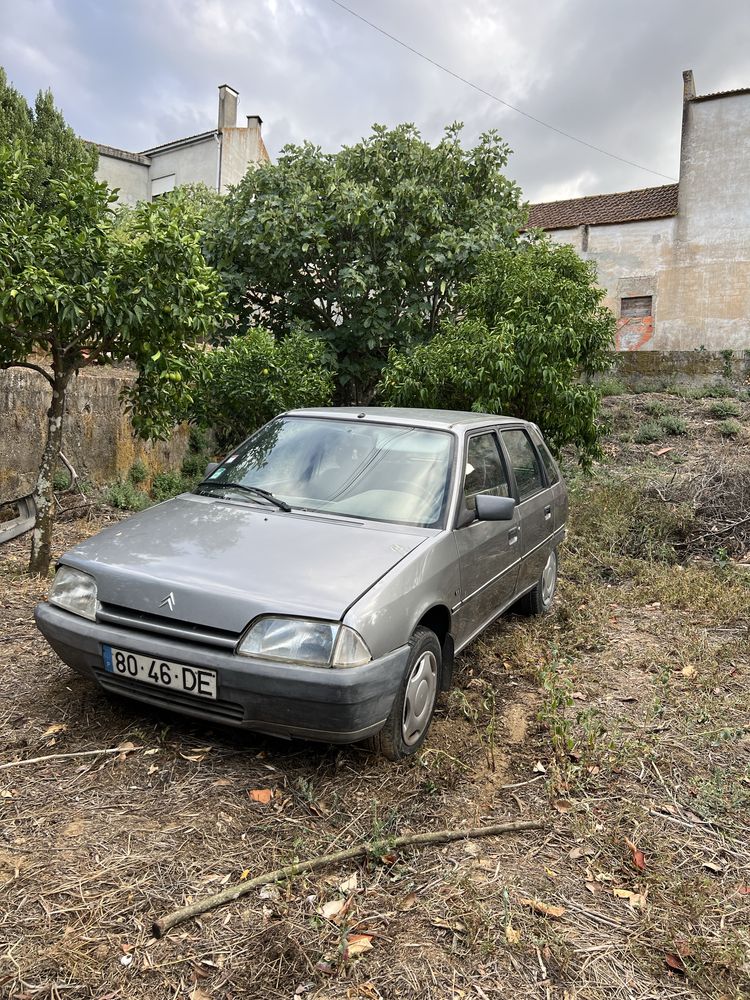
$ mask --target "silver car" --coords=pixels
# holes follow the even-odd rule
[[[393,760],[414,754],[425,740],[439,691],[450,689],[454,657],[509,606],[537,615],[549,608],[556,588],[558,545],[565,535],[567,489],[536,425],[518,419],[464,412],[378,408],[324,408],[288,412],[266,424],[217,466],[212,464],[197,488],[105,529],[62,556],[47,601],[36,608],[36,624],[62,660],[109,691],[196,717],[272,734],[341,743],[363,741]]]

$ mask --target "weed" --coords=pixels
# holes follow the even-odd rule
[[[665,416],[670,413],[669,407],[662,400],[649,400],[644,405],[645,412],[654,417],[660,418]]]
[[[716,426],[721,436],[733,438],[738,436],[741,432],[742,428],[740,422],[734,419],[728,419],[719,422]]]
[[[146,479],[148,475],[148,470],[143,460],[137,459],[130,468],[128,475],[128,479],[132,484],[137,486],[142,484]]]
[[[688,426],[686,421],[682,418],[673,414],[667,414],[660,419],[661,426],[666,433],[670,435],[681,436],[687,435],[688,431]]]
[[[150,505],[150,499],[146,493],[138,489],[129,481],[119,480],[109,486],[106,495],[107,502],[116,508],[122,510],[139,511]]]
[[[738,418],[741,412],[739,404],[733,400],[719,400],[711,405],[709,412],[715,419],[724,420],[731,418]]]
[[[640,444],[652,444],[662,440],[664,433],[661,423],[647,421],[640,426],[633,437],[634,442]]]
[[[151,489],[151,495],[154,501],[159,502],[169,499],[181,493],[190,488],[190,484],[179,474],[174,472],[162,472],[154,476]]]
[[[629,391],[627,386],[623,380],[616,376],[605,376],[597,382],[596,386],[602,397],[617,396],[628,394]]]
[[[70,486],[70,478],[69,474],[66,470],[56,469],[54,472],[52,481],[54,490],[59,492],[67,490]]]
[[[713,385],[703,386],[698,387],[692,386],[680,387],[674,390],[675,394],[684,398],[694,400],[698,400],[708,398],[729,398],[737,396],[737,391],[730,386],[722,384],[717,384]]]

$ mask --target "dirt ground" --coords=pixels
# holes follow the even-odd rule
[[[649,395],[607,399],[607,457],[590,478],[571,476],[572,519],[554,611],[539,621],[507,615],[458,659],[455,689],[441,702],[429,739],[419,758],[400,766],[378,760],[357,747],[340,749],[232,732],[112,700],[61,664],[35,630],[31,613],[48,584],[23,575],[29,540],[15,540],[0,551],[0,995],[14,1000],[272,998],[322,1000],[521,997],[562,998],[750,997],[750,571],[727,545],[740,531],[724,528],[750,513],[717,504],[714,522],[696,521],[691,486],[717,460],[735,476],[750,472],[749,404],[743,402],[739,437],[722,438],[709,411],[713,401]],[[366,860],[341,864],[256,891],[154,939],[151,921],[176,907],[291,862],[375,840],[382,846]],[[520,819],[540,821],[542,829],[415,850],[390,850],[388,840],[410,832],[473,827]],[[60,553],[118,514],[96,507],[58,525],[55,549]],[[683,433],[642,445],[633,438],[658,401],[687,424]]]

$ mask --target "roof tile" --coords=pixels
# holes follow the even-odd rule
[[[550,230],[555,229],[573,228],[584,224],[591,225],[614,224],[675,216],[677,212],[678,183],[664,186],[530,205],[529,226]]]

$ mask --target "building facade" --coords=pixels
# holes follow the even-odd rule
[[[219,87],[219,105],[217,125],[215,129],[160,145],[137,153],[95,143],[99,153],[98,179],[119,190],[118,201],[127,204],[148,201],[181,185],[202,183],[221,193],[240,181],[248,170],[270,160],[261,135],[262,119],[256,115],[247,116],[247,126],[237,127],[238,92],[226,84]]]
[[[696,96],[692,70],[684,72],[683,111],[679,183],[659,187],[532,205],[529,224],[547,230],[554,241],[572,244],[583,258],[596,262],[600,284],[606,291],[606,302],[618,318],[617,347],[620,351],[750,350],[750,88]]]

